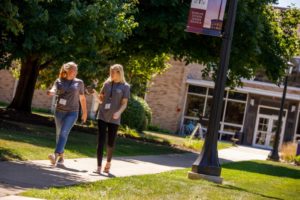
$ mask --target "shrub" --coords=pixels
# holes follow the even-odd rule
[[[148,128],[149,131],[157,132],[161,133],[172,134],[172,132],[168,130],[160,128],[160,127],[152,125],[149,125]]]
[[[280,150],[281,156],[280,154],[281,159],[287,162],[293,162],[296,156],[296,151],[297,145],[295,143],[289,142],[291,143],[286,143],[282,145],[281,152]]]
[[[141,98],[134,95],[133,94],[129,100],[127,109],[124,112],[122,116],[122,125],[126,125],[130,128],[137,129],[135,130],[141,131],[145,130],[151,122],[151,119],[152,115],[151,110],[147,103]]]
[[[137,140],[154,143],[158,144],[169,145],[170,147],[171,143],[169,140],[154,136],[150,135],[146,135],[140,132],[138,132],[134,129],[132,129],[127,126],[121,126],[120,128],[120,132],[119,130],[118,135],[126,138],[131,138]]]
[[[296,165],[300,165],[300,155],[299,155],[295,157],[295,163]]]
[[[123,126],[119,129],[121,130],[117,133],[121,136],[132,138],[137,138],[135,139],[141,138],[140,134],[135,130],[130,128],[127,126]]]

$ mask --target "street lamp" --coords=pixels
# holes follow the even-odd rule
[[[203,148],[199,156],[196,160],[192,166],[192,171],[187,174],[190,179],[205,179],[214,182],[218,183],[222,183],[221,172],[221,167],[219,161],[217,148],[218,134],[221,117],[224,92],[230,56],[233,35],[236,15],[237,5],[238,0],[230,0],[227,21],[225,27],[222,44],[221,51],[220,61],[220,65],[217,71],[217,78],[215,82],[215,86],[212,105],[209,120],[207,131]]]
[[[275,139],[274,143],[273,148],[269,156],[269,159],[275,161],[279,161],[279,152],[280,136],[282,125],[282,121],[284,105],[285,100],[286,96],[288,80],[288,77],[292,72],[294,65],[293,63],[289,62],[287,64],[285,79],[284,82],[284,88],[281,100],[281,104],[278,119],[278,125],[276,131]]]

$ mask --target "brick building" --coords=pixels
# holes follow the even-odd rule
[[[208,121],[214,87],[214,81],[203,79],[201,72],[203,66],[196,64],[192,64],[185,66],[184,63],[176,61],[170,61],[171,67],[162,74],[155,76],[149,84],[149,88],[145,98],[152,110],[153,114],[152,124],[161,128],[167,129],[175,133],[184,134],[185,130],[185,126],[195,125],[199,116],[199,112],[203,117],[202,125],[205,132]],[[269,83],[259,78],[251,80],[243,80],[244,86],[238,87],[233,90],[227,88],[224,97],[222,119],[220,125],[220,139],[231,137],[237,132],[243,133],[241,139],[243,144],[266,148],[271,148],[273,144],[283,87],[279,87],[273,83]],[[300,112],[300,80],[299,76],[300,70],[300,64],[298,58],[298,64],[290,78],[290,83],[288,89],[284,108],[283,127],[281,135],[281,142],[297,140],[295,139],[300,137],[300,122],[299,118]]]

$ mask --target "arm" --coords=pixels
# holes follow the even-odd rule
[[[85,95],[80,95],[80,102],[82,110],[82,116],[81,118],[83,122],[86,122],[87,118],[87,110],[86,99]]]
[[[82,122],[84,122],[85,123],[87,119],[87,110],[86,99],[84,89],[84,85],[83,81],[80,85],[79,92],[79,98],[81,106],[82,112],[82,117],[81,115]]]
[[[98,99],[100,104],[102,104],[102,103],[104,100],[104,92],[105,84],[104,84],[101,89],[98,95]]]
[[[100,93],[98,96],[99,102],[101,105],[104,99],[104,93]]]
[[[55,81],[51,89],[47,91],[47,95],[50,96],[55,96],[57,91],[57,88],[56,81]]]
[[[115,113],[114,112],[113,118],[116,119],[120,118],[121,115],[125,110],[127,108],[128,100],[127,98],[123,98],[121,102],[121,106],[119,110]]]

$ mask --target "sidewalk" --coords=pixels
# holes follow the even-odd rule
[[[176,154],[149,156],[116,157],[113,160],[110,174],[97,175],[92,172],[96,169],[96,158],[90,158],[68,159],[65,162],[65,167],[52,168],[49,164],[49,160],[29,161],[23,162],[19,161],[11,162],[0,162],[0,197],[17,194],[27,189],[34,188],[45,188],[53,186],[65,186],[88,182],[92,182],[102,180],[113,177],[120,177],[149,174],[154,174],[179,169],[191,167],[191,166],[199,154],[187,153],[183,154]],[[249,147],[233,147],[219,151],[219,155],[221,163],[242,161],[247,160],[266,160],[269,151],[257,149]],[[11,197],[6,197],[4,198],[0,198],[0,200],[5,200]],[[14,199],[19,199],[15,197]]]

